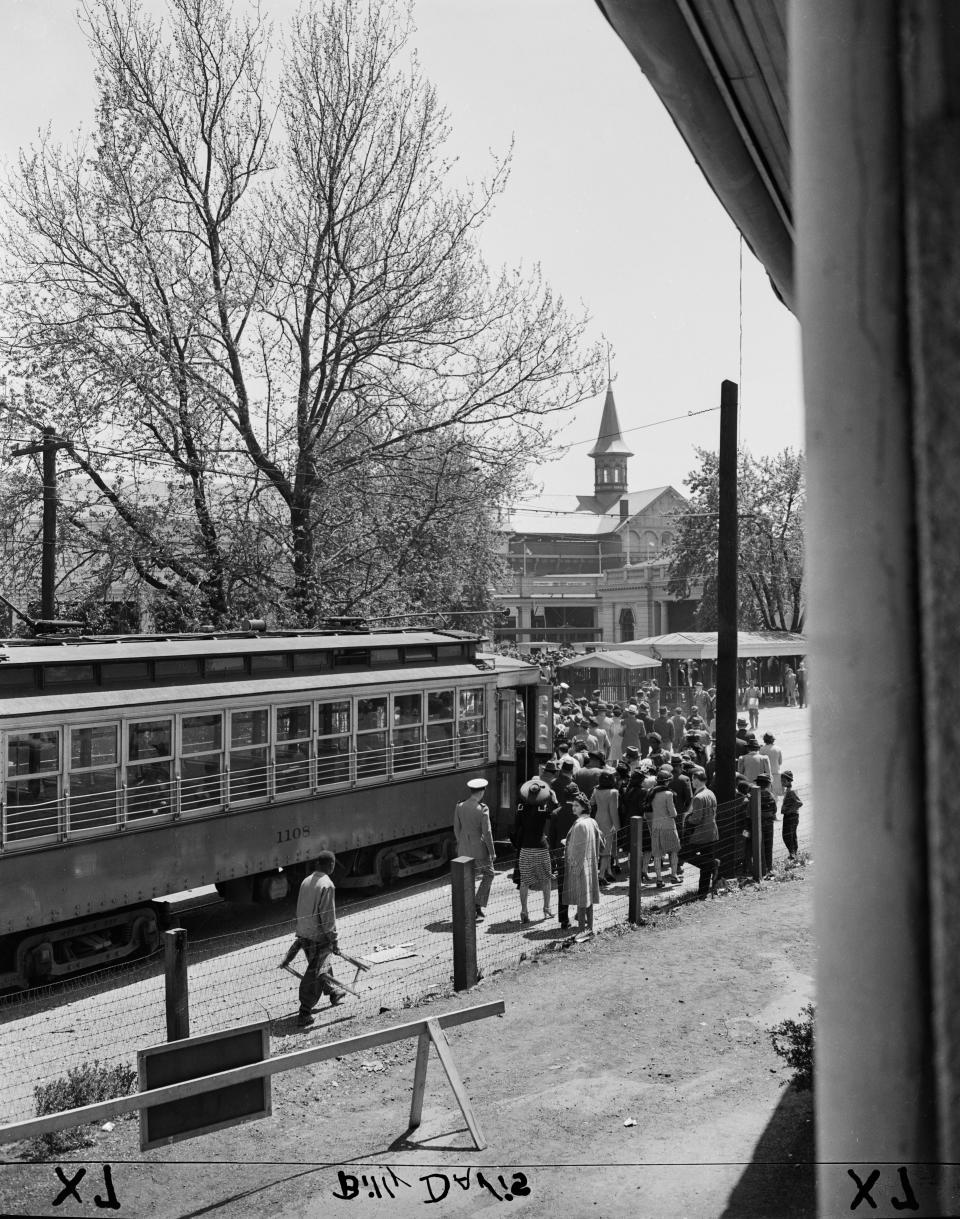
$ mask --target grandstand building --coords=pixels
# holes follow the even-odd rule
[[[498,641],[512,640],[519,645],[615,643],[692,627],[697,600],[681,600],[669,594],[667,551],[675,533],[675,514],[685,509],[688,501],[670,485],[629,491],[628,460],[633,455],[622,435],[612,388],[608,384],[597,441],[588,455],[594,462],[594,487],[591,495],[571,495],[565,503],[552,500],[549,508],[522,508],[507,518],[501,540],[509,573],[495,593],[505,617],[495,634]]]

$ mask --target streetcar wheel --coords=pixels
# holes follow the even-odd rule
[[[248,903],[254,900],[254,882],[252,877],[241,877],[228,880],[216,882],[215,886],[217,891],[225,901],[235,903]]]
[[[395,852],[389,851],[379,856],[377,862],[377,871],[381,884],[385,886],[390,884],[396,879],[399,868],[399,859]]]

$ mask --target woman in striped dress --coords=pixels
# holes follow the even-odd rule
[[[521,923],[526,924],[530,922],[527,905],[529,890],[533,888],[542,891],[544,918],[552,917],[550,906],[552,878],[548,833],[548,825],[551,815],[557,812],[558,802],[554,791],[544,779],[533,778],[520,787],[520,798],[514,828],[513,842],[518,851],[518,862],[520,878],[519,891],[521,907]]]
[[[603,839],[597,822],[592,818],[590,804],[587,798],[581,794],[575,797],[577,819],[566,837],[565,850],[565,875],[563,895],[563,904],[577,906],[578,929],[593,934],[593,905],[600,900],[598,865],[603,846]]]

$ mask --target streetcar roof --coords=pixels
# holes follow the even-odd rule
[[[152,685],[129,689],[99,689],[66,693],[33,694],[0,701],[0,727],[20,727],[25,716],[59,717],[68,714],[100,711],[117,718],[138,708],[159,709],[177,704],[286,699],[300,695],[312,699],[350,689],[452,683],[464,684],[493,676],[511,675],[510,685],[535,683],[540,677],[536,667],[502,657],[487,657],[484,663],[463,662],[459,664],[408,667],[360,672],[318,674],[159,686]]]
[[[16,639],[0,640],[0,647],[6,650],[5,663],[54,664],[196,656],[270,653],[281,651],[305,652],[368,647],[380,648],[431,644],[479,642],[482,637],[468,632],[419,630],[415,631],[320,633],[277,632],[253,635],[245,633],[219,633],[183,636],[76,637],[56,641]]]

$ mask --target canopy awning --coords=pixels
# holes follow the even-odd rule
[[[575,656],[561,662],[557,668],[609,669],[628,669],[659,668],[662,661],[638,652],[617,649]]]
[[[717,632],[677,632],[664,635],[649,637],[617,645],[617,650],[621,652],[633,650],[658,656],[663,660],[711,659],[717,658]],[[802,635],[786,632],[758,631],[754,632],[738,632],[738,658],[749,658],[807,655],[808,643]]]

